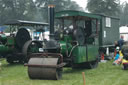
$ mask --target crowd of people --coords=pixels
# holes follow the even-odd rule
[[[113,65],[117,65],[122,63],[121,62],[123,57],[122,51],[122,47],[124,43],[123,37],[124,38],[122,35],[118,41],[115,41],[115,47],[114,56],[114,60]]]

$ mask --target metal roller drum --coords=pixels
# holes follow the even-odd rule
[[[30,58],[29,62],[28,63],[28,74],[31,79],[44,79],[53,80],[57,80],[61,78],[62,74],[62,67],[60,66],[59,68],[58,62],[58,58],[41,58],[37,57],[39,58]]]

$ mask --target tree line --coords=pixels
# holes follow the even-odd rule
[[[65,10],[67,9],[72,10],[76,9],[74,10],[82,10],[80,11],[84,10],[75,2],[70,0],[0,0],[0,24],[2,24],[8,21],[9,20],[15,19],[18,20],[16,19],[23,20],[38,21],[40,21],[47,22],[48,14],[48,5],[50,4],[54,4],[56,7],[55,11]]]
[[[86,0],[88,1],[87,6],[88,11],[90,11],[92,13],[104,14],[105,15],[112,16],[116,17],[120,19],[120,26],[127,25],[128,25],[128,9],[127,11],[128,7],[128,3],[126,2],[121,3],[120,1],[122,0]]]
[[[82,9],[75,1],[69,0],[0,0],[0,24],[2,24],[9,20],[14,19],[26,20],[35,21],[40,21],[47,22],[48,20],[48,5],[50,4],[54,4],[56,7],[55,11],[68,10],[78,10],[83,11],[83,7]],[[121,0],[87,0],[87,5],[86,9],[90,12],[93,13],[104,14],[110,16],[115,16],[119,18],[120,18],[121,24],[122,25],[127,25],[128,23],[128,3],[125,2],[121,4],[120,1]]]

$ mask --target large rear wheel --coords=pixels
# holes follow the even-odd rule
[[[32,53],[38,53],[39,52],[39,48],[42,48],[42,44],[38,41],[34,41],[31,40],[27,41],[24,45],[22,49],[22,53],[24,57],[24,61],[27,62],[28,62],[29,58],[28,55],[30,55]]]

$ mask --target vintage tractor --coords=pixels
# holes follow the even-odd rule
[[[58,12],[55,14],[55,18],[59,20],[58,23],[61,23],[58,25],[58,28],[55,32],[54,25],[54,7],[55,6],[51,5],[49,6],[50,30],[50,38],[49,40],[44,42],[44,44],[43,48],[44,52],[42,53],[33,53],[29,55],[30,58],[27,64],[24,65],[27,66],[28,66],[28,74],[31,79],[50,79],[57,80],[61,78],[62,76],[62,72],[63,66],[68,66],[74,68],[93,68],[97,67],[98,63],[98,50],[99,46],[98,33],[98,21],[100,18],[100,17],[95,15],[83,12],[78,11],[74,11],[68,10]]]
[[[18,62],[24,63],[26,61],[27,63],[28,57],[27,59],[27,54],[34,52],[35,54],[35,52],[39,52],[39,48],[42,48],[42,44],[41,42],[36,40],[34,42],[32,39],[30,35],[30,33],[27,29],[27,28],[32,27],[33,27],[37,29],[39,25],[40,26],[45,26],[49,25],[46,23],[34,22],[30,21],[16,20],[10,20],[12,21],[8,21],[8,22],[4,24],[7,25],[10,27],[10,35],[8,36],[4,35],[6,34],[1,34],[0,37],[0,56],[4,57],[5,59],[6,57],[7,62],[11,63]],[[14,30],[17,31],[16,34],[12,31]]]

